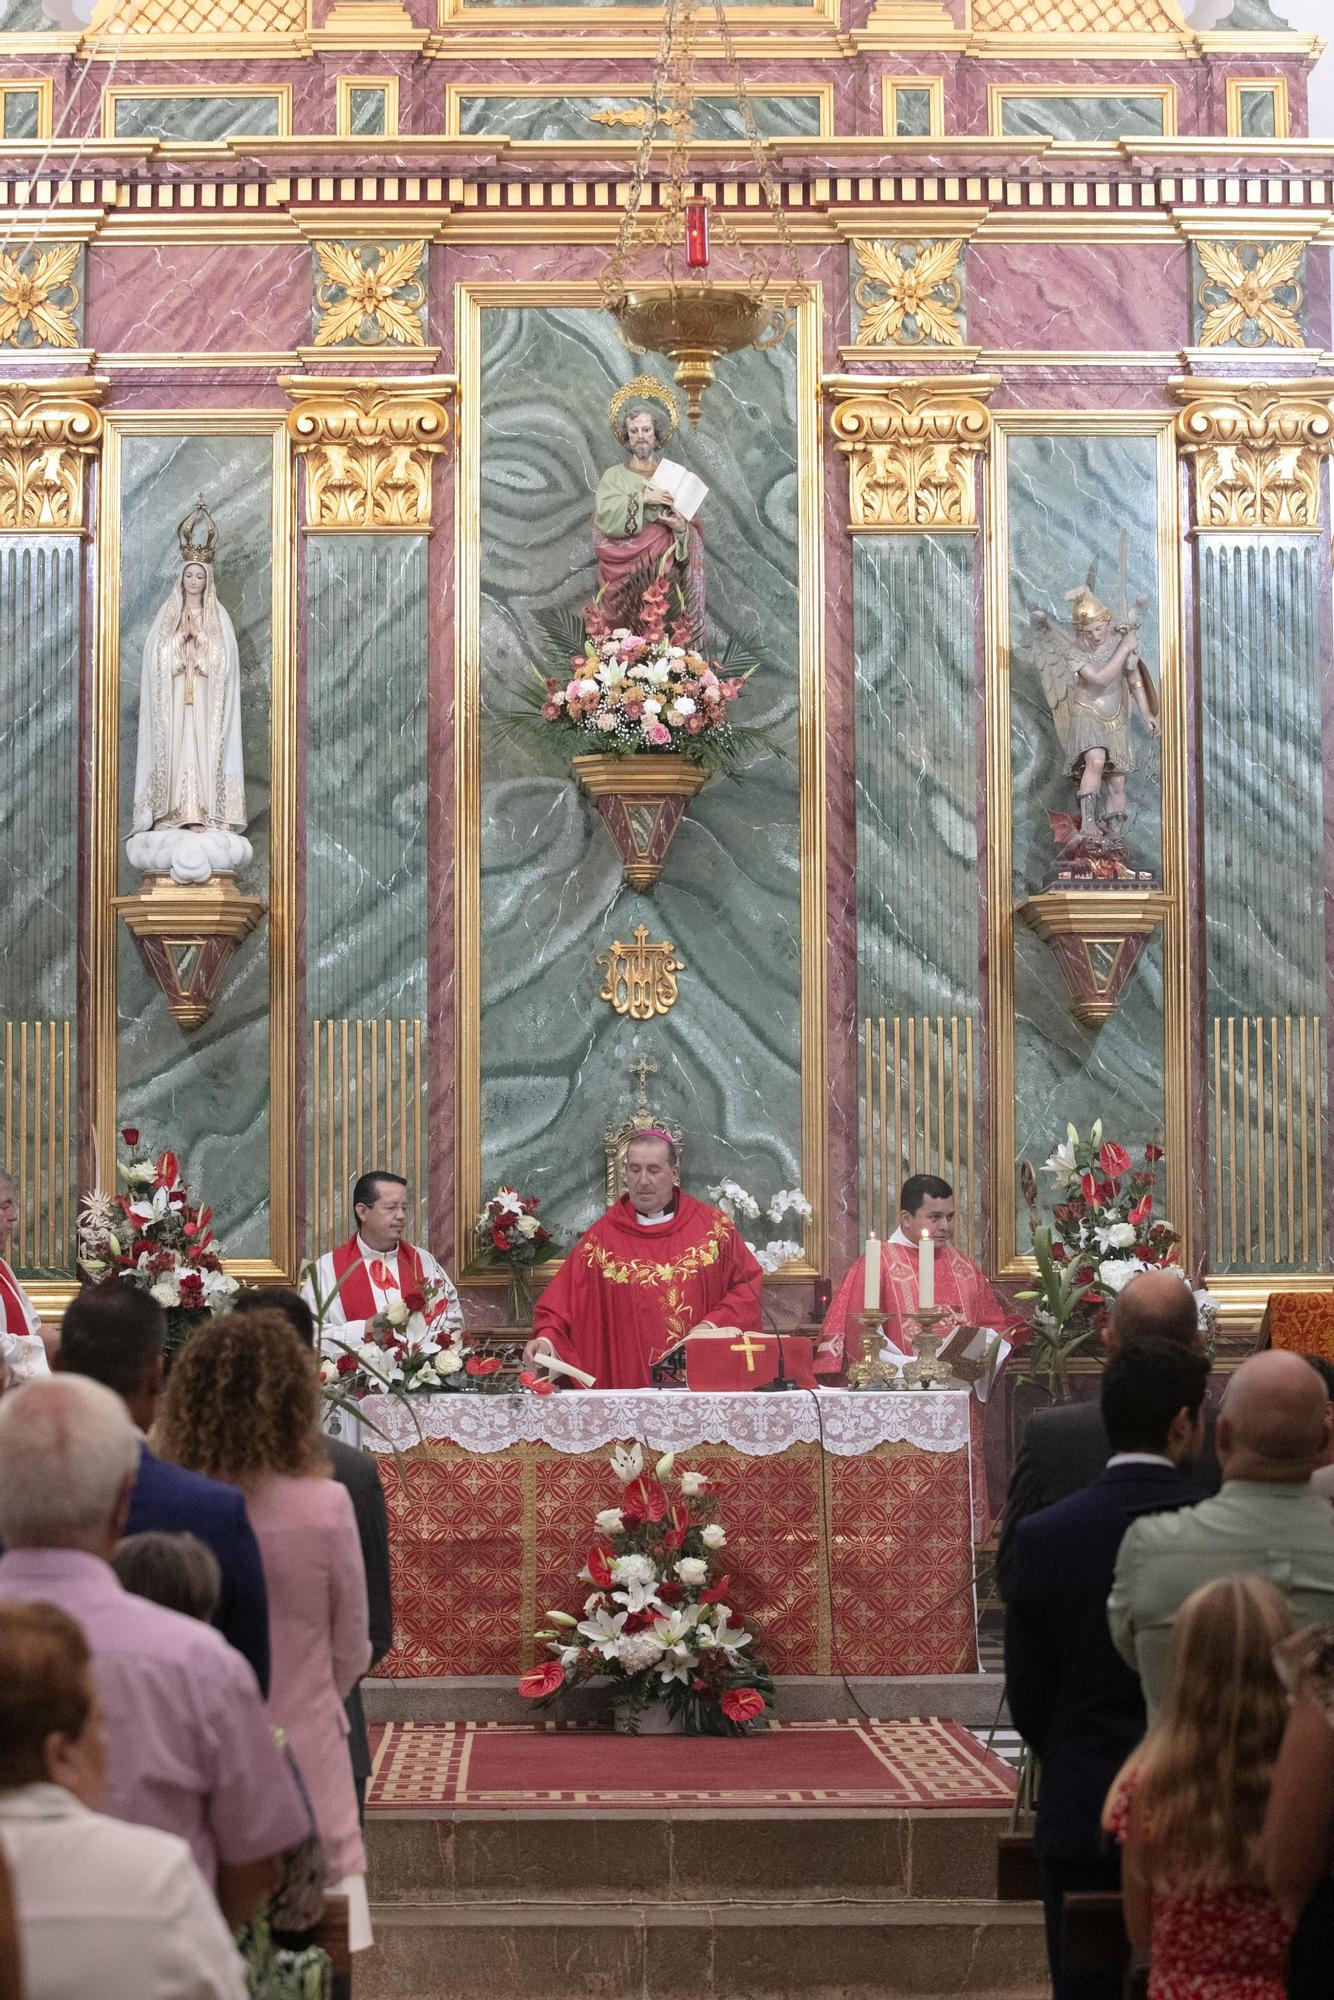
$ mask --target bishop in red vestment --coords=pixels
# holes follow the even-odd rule
[[[652,1365],[695,1328],[714,1325],[760,1330],[762,1270],[725,1214],[687,1195],[679,1186],[675,1147],[668,1136],[651,1130],[630,1139],[626,1157],[626,1193],[583,1235],[534,1306],[534,1333],[526,1358],[546,1351],[592,1375],[599,1390],[648,1388]]]

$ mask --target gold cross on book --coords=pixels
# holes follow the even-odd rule
[[[730,1351],[744,1353],[746,1360],[746,1372],[751,1373],[755,1372],[754,1354],[765,1352],[763,1342],[754,1338],[748,1331],[739,1343],[732,1343]]]

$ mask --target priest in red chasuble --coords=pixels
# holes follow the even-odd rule
[[[668,1134],[647,1129],[632,1136],[626,1151],[626,1193],[581,1238],[534,1306],[534,1335],[525,1358],[545,1351],[593,1376],[598,1389],[640,1389],[650,1386],[650,1368],[689,1332],[718,1325],[760,1330],[762,1270],[725,1214],[687,1195],[680,1187],[676,1148]]]
[[[462,1314],[457,1294],[444,1269],[430,1253],[403,1241],[408,1209],[407,1184],[400,1176],[378,1170],[361,1176],[352,1191],[357,1230],[348,1241],[320,1257],[302,1291],[315,1314],[326,1301],[322,1332],[353,1348],[365,1339],[365,1322],[385,1310],[393,1300],[423,1289],[423,1281],[438,1289],[438,1302],[444,1302],[432,1327],[444,1345],[448,1335],[462,1330]]]
[[[49,1372],[39,1316],[28,1295],[18,1280],[4,1255],[0,1255],[0,1369],[15,1385],[36,1375]],[[18,1215],[18,1183],[6,1172],[0,1171],[0,1251],[8,1252],[12,1234]]]

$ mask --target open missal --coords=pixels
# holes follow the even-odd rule
[[[654,487],[669,494],[676,510],[688,521],[692,521],[709,491],[708,486],[693,473],[679,463],[665,458],[660,460],[649,482]]]

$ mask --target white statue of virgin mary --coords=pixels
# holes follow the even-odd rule
[[[238,646],[232,621],[217,596],[213,571],[218,531],[202,497],[177,529],[182,564],[177,581],[152,621],[143,653],[133,808],[133,834],[127,850],[133,866],[170,873],[178,880],[206,881],[212,872],[230,873],[250,859],[250,844],[239,837],[246,824],[241,731]]]

